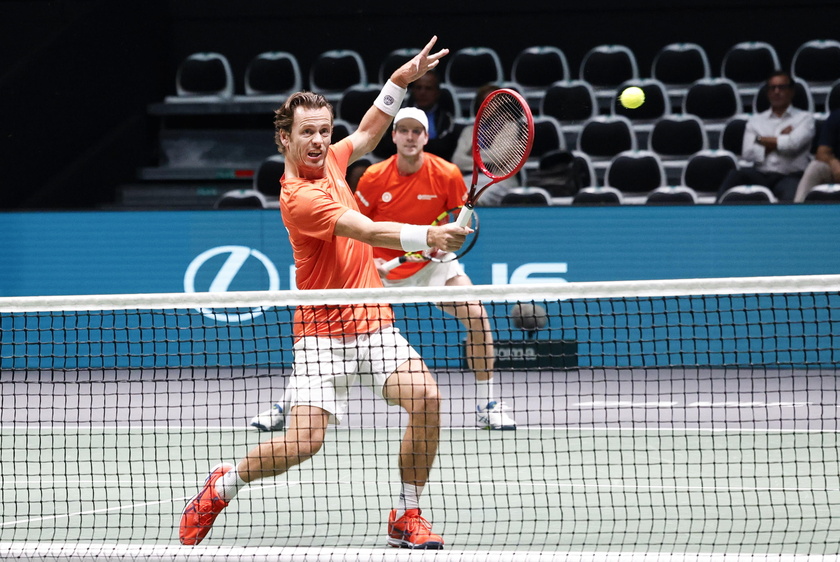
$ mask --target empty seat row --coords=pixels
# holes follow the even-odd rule
[[[596,112],[591,104],[592,92],[589,86],[577,81],[573,83],[557,83],[551,87],[535,117],[535,143],[533,154],[537,157],[550,150],[569,147],[587,153],[596,159],[608,158],[624,150],[646,148],[666,157],[683,158],[700,150],[713,147],[724,148],[740,154],[744,125],[747,118],[731,89],[731,83],[722,78],[694,83],[682,113],[667,112],[667,101],[662,98],[650,100],[651,111],[635,114],[630,110],[616,108],[612,114],[602,115]],[[348,89],[336,104],[336,117],[342,125],[356,126],[379,92],[376,86],[357,86]],[[467,124],[471,118],[461,119],[455,101],[447,87],[442,86],[441,106],[452,112],[461,124]],[[756,99],[757,110],[763,110],[764,105]],[[766,99],[761,89],[755,97]]]
[[[675,107],[664,84],[656,79],[648,78],[621,83],[615,92],[619,92],[630,85],[640,87],[645,93],[645,102],[635,110],[622,107],[617,95],[612,96],[608,113],[624,116],[636,123],[650,122],[660,117],[674,113],[692,114],[702,119],[707,125],[720,126],[728,119],[744,113],[760,113],[769,107],[765,84],[760,85],[747,105],[743,104],[736,84],[727,78],[706,78],[695,81],[686,87],[679,106]],[[590,83],[581,80],[558,81],[547,87],[537,107],[537,113],[554,117],[565,125],[573,127],[600,113],[594,89]],[[837,80],[826,99],[824,107],[816,107],[809,83],[802,81],[796,82],[792,105],[805,111],[828,114],[832,109],[840,109],[840,80]]]
[[[691,205],[705,202],[723,204],[767,204],[778,203],[777,199],[769,188],[759,185],[741,185],[730,188],[717,199],[704,199],[693,189],[684,185],[660,186],[641,197],[630,197],[619,189],[610,186],[590,187],[583,189],[568,202],[574,205],[620,205],[628,203],[654,205]],[[805,203],[840,203],[840,184],[822,184],[814,187],[805,199]],[[544,203],[532,195],[530,199],[530,204],[552,204],[551,199]],[[514,195],[514,204],[524,204],[518,195]],[[524,188],[521,192],[529,192],[535,188]]]
[[[662,160],[657,153],[647,150],[640,151],[625,151],[611,159],[607,164],[604,176],[604,185],[614,187],[626,193],[646,193],[663,186],[678,183],[703,193],[713,193],[717,191],[727,174],[738,167],[737,157],[733,153],[723,150],[703,150],[686,159],[678,169],[678,176],[669,178]]]
[[[733,82],[722,77],[698,80],[689,87],[680,112],[673,112],[660,82],[650,79],[635,82],[646,92],[646,102],[639,108],[634,110],[623,108],[616,98],[611,114],[604,116],[599,113],[591,85],[579,80],[556,82],[548,88],[535,115],[538,129],[543,128],[544,135],[558,136],[556,132],[558,123],[565,138],[565,144],[597,156],[600,150],[577,146],[581,130],[592,121],[612,123],[614,130],[625,129],[627,120],[637,140],[636,145],[628,144],[625,132],[614,136],[612,142],[624,149],[648,146],[648,139],[657,121],[673,117],[660,126],[660,130],[679,122],[682,129],[691,129],[692,135],[682,142],[698,147],[688,153],[710,146],[717,146],[726,129],[733,120],[742,121],[746,116]],[[349,87],[336,102],[336,118],[356,126],[380,91],[377,85]],[[465,117],[461,112],[454,93],[447,85],[441,85],[440,106],[462,124],[468,124],[473,117]],[[798,82],[793,105],[807,111],[813,111],[813,101],[806,83]],[[752,106],[747,112],[760,112],[767,108],[766,88],[762,86],[755,94]],[[726,148],[739,153],[741,140],[738,136],[729,134],[726,139],[732,142]],[[840,108],[840,82],[838,82],[835,98]],[[701,127],[684,123],[700,119]],[[652,150],[664,153],[669,149],[664,146],[662,150],[652,145]],[[551,150],[553,140],[549,139],[544,145]],[[412,105],[410,95],[405,104]],[[613,149],[608,155],[613,155],[618,151]],[[540,154],[539,146],[535,151]],[[662,137],[661,130],[657,136]]]
[[[601,106],[610,105],[621,85],[648,77],[663,84],[671,98],[679,103],[686,88],[697,81],[718,77],[730,80],[746,103],[751,102],[761,84],[771,72],[783,66],[774,47],[766,42],[753,41],[737,43],[728,49],[721,62],[719,73],[714,73],[705,49],[697,43],[674,43],[664,46],[655,56],[648,72],[642,72],[632,49],[624,45],[608,44],[595,46],[585,54],[576,73],[572,71],[564,52],[558,47],[545,45],[526,48],[519,52],[514,59],[507,78],[497,52],[489,47],[470,47],[457,50],[447,58],[443,82],[454,89],[460,100],[469,99],[476,88],[487,83],[507,84],[517,88],[535,106],[550,85],[559,81],[580,80],[591,85]],[[840,79],[840,40],[812,40],[801,45],[793,57],[790,67],[794,78],[810,84],[820,103],[832,84]],[[412,52],[401,52],[402,61]],[[380,81],[389,75],[380,73]]]
[[[600,204],[676,204],[776,202],[772,192],[762,186],[735,186],[717,201],[715,195],[722,180],[737,165],[734,154],[720,150],[707,150],[689,159],[679,178],[673,183],[662,183],[662,169],[655,154],[644,151],[622,153],[611,161],[607,185],[597,186],[590,183],[590,176],[593,172],[591,162],[585,154],[574,152],[573,157],[583,165],[574,167],[582,171],[581,185],[569,193],[557,194],[548,186],[529,183],[530,174],[524,174],[524,187],[512,189],[502,202],[503,205]],[[284,171],[284,157],[276,154],[266,158],[254,173],[252,188],[232,190],[217,202],[217,208],[265,207],[277,207],[280,188],[279,181]],[[840,202],[840,184],[822,184],[806,196],[806,202]]]
[[[688,158],[697,153],[711,148],[722,149],[740,155],[746,116],[737,116],[727,121],[715,135],[710,134],[705,123],[695,115],[675,114],[657,119],[645,130],[622,115],[598,115],[585,121],[574,131],[551,116],[535,115],[535,137],[530,159],[525,166],[525,172],[539,168],[539,159],[545,154],[559,150],[575,151],[586,156],[593,169],[591,176],[593,185],[603,183],[607,167],[612,158],[625,151],[644,150],[653,152],[663,161],[669,184],[678,177]],[[226,166],[252,167],[266,154],[272,152],[273,146],[270,137],[260,130],[246,136],[240,131],[226,132],[233,146],[242,148],[247,138],[249,150],[228,154],[215,148],[203,159],[192,147],[186,154],[185,147],[218,146],[207,135],[223,136],[219,131],[203,131],[205,137],[195,138],[195,134],[187,138],[187,145],[181,136],[175,135],[171,151],[166,143],[161,146],[168,167],[188,165],[194,167],[198,165],[212,166],[211,155],[220,156]],[[356,121],[370,105],[370,100],[362,100],[349,106],[344,98],[337,106],[338,117],[334,124],[333,140],[337,141],[347,136],[357,125]],[[371,156],[375,159],[387,158],[393,152],[393,146],[387,136]],[[188,157],[184,163],[177,157],[185,153]],[[256,157],[245,160],[241,157],[247,154]]]
[[[737,163],[745,122],[745,118],[732,120],[721,138],[721,144],[711,148],[701,122],[696,117],[679,115],[661,119],[654,126],[645,146],[640,145],[629,120],[620,116],[597,116],[585,124],[574,146],[567,143],[561,126],[554,118],[541,116],[535,118],[535,139],[531,155],[523,170],[524,183],[540,173],[542,157],[561,151],[572,153],[581,161],[586,173],[582,185],[614,184],[635,191],[643,191],[657,186],[681,181],[701,191],[715,191],[723,176],[719,175],[712,180],[693,179],[689,170],[687,178],[683,176],[689,162],[714,157],[732,167]],[[648,154],[654,157],[658,167],[664,168],[664,179],[654,182],[642,181],[643,187],[629,188],[619,177],[618,167],[608,170],[620,155],[626,161],[622,165],[629,168],[630,154],[635,161]],[[335,121],[333,141],[346,137],[353,129],[353,125],[340,119]],[[393,152],[383,153],[377,148],[368,158],[373,161],[389,156]],[[732,151],[724,148],[729,144],[734,145]],[[270,153],[270,147],[266,146],[265,153]],[[645,167],[636,165],[639,170]]]
[[[166,97],[166,103],[226,102],[235,101],[253,102],[281,100],[290,94],[303,88],[304,80],[300,64],[294,54],[282,51],[269,51],[257,55],[248,63],[244,76],[244,95],[236,95],[232,68],[227,58],[219,52],[201,52],[191,54],[180,64],[176,73],[176,95]],[[333,50],[321,54],[309,70],[308,83],[310,88],[337,100],[349,86],[368,83],[365,67],[359,54],[352,50]]]
[[[578,79],[591,84],[602,106],[609,106],[617,90],[622,83],[649,77],[665,85],[669,95],[678,103],[688,86],[697,81],[717,77],[732,80],[745,103],[752,99],[763,81],[775,70],[784,67],[775,49],[770,43],[758,41],[736,43],[727,50],[721,62],[719,72],[714,72],[705,49],[700,44],[680,42],[664,46],[654,57],[648,72],[641,72],[636,56],[631,48],[623,45],[608,44],[595,46],[585,54],[576,75],[572,75],[563,53],[552,47],[533,47],[518,54],[511,69],[510,82],[523,87],[523,91],[534,99],[554,81]],[[810,84],[818,103],[822,103],[832,84],[840,79],[840,41],[828,39],[806,41],[795,52],[789,66],[794,78]],[[500,76],[486,73],[485,82],[500,80]]]
[[[544,46],[525,49],[515,59],[511,74],[517,81],[506,81],[527,95],[539,95],[536,112],[537,136],[529,169],[535,169],[540,155],[553,150],[567,148],[586,154],[594,161],[596,182],[602,183],[610,159],[625,150],[649,150],[663,158],[667,177],[672,180],[679,173],[689,156],[707,148],[722,148],[738,154],[743,137],[744,111],[761,111],[768,102],[759,84],[746,108],[738,96],[736,83],[731,78],[700,78],[686,85],[679,111],[675,111],[673,96],[665,82],[656,78],[630,80],[619,83],[616,90],[630,84],[637,85],[646,91],[646,103],[636,110],[625,109],[616,101],[615,90],[611,95],[608,115],[600,115],[595,85],[585,80],[556,79],[544,89],[545,81],[570,75],[569,66],[561,50],[555,47]],[[219,53],[196,53],[178,70],[177,95],[169,98],[177,101],[276,101],[304,85],[300,67],[293,54],[273,51],[259,54],[246,68],[244,95],[235,96],[230,65]],[[339,126],[343,124],[350,130],[357,124],[379,92],[379,84],[370,85],[361,56],[351,50],[336,50],[322,53],[310,69],[308,81],[334,100]],[[461,111],[463,100],[472,101],[475,84],[484,84],[485,72],[502,77],[502,69],[497,56],[491,53],[485,66],[476,62],[493,50],[476,47],[455,51],[445,69],[442,103],[447,103],[456,119],[466,124],[472,116]],[[392,51],[382,62],[377,79],[381,80],[416,52],[412,48]],[[668,55],[697,51],[689,44],[675,44],[663,50],[656,60],[657,74],[664,77]],[[799,80],[793,104],[807,110],[814,108],[811,83]],[[832,41],[810,42],[809,48],[819,53],[832,53]],[[818,82],[826,75],[806,70],[802,61],[800,73]],[[627,51],[615,46],[611,49],[593,49],[592,56]],[[687,73],[668,77],[669,83],[690,79]],[[840,106],[840,84],[838,80],[834,97]],[[596,83],[604,80],[590,73],[587,77]],[[802,46],[796,58],[806,60]],[[584,108],[580,114],[569,109]],[[737,58],[734,49],[729,59]]]
[[[737,43],[728,49],[721,62],[719,74],[714,73],[705,49],[697,43],[674,43],[664,46],[655,56],[648,72],[640,72],[636,56],[628,46],[611,44],[595,46],[585,54],[577,71],[573,73],[564,52],[556,46],[535,46],[524,49],[515,56],[507,77],[499,56],[491,47],[468,47],[456,50],[445,59],[443,82],[451,87],[460,101],[468,103],[477,88],[486,83],[508,84],[518,88],[535,105],[548,87],[555,82],[577,79],[591,84],[597,97],[610,103],[619,84],[648,77],[664,84],[673,100],[677,101],[692,83],[717,76],[731,80],[747,102],[753,98],[761,83],[774,70],[782,66],[775,48],[768,42],[753,41]],[[377,76],[369,81],[364,61],[358,52],[348,49],[323,51],[315,60],[309,70],[307,87],[335,99],[350,86],[384,82],[393,70],[416,53],[417,49],[396,49],[386,54],[379,63]],[[176,96],[169,96],[168,101],[234,99],[234,81],[229,62],[221,53],[194,53],[182,62],[176,76]],[[304,77],[296,56],[288,52],[272,51],[257,55],[247,66],[244,78],[245,96],[281,96],[304,86]],[[836,81],[840,80],[840,40],[821,39],[804,42],[797,50],[790,62],[791,72],[795,79],[807,82],[819,105]]]
[[[631,150],[623,151],[602,163],[602,172],[599,172],[595,162],[585,153],[578,151],[572,151],[572,155],[581,163],[578,169],[582,170],[581,187],[593,187],[601,185],[616,188],[627,193],[647,193],[659,187],[678,184],[684,185],[704,194],[711,194],[717,192],[727,174],[738,168],[738,157],[730,151],[718,149],[704,149],[683,160],[676,162],[670,171],[666,170],[666,162],[657,153],[647,150]],[[540,182],[545,176],[526,169],[523,175],[523,184],[547,187]],[[560,196],[564,194],[552,193],[553,196]]]
[[[655,154],[665,162],[666,168],[679,168],[692,155],[711,148],[723,149],[740,156],[746,117],[736,117],[726,122],[713,143],[703,121],[694,115],[676,114],[663,117],[655,121],[651,126],[644,143],[639,142],[640,136],[628,118],[621,116],[596,116],[583,123],[578,134],[575,149],[590,156],[595,163],[596,168],[604,168],[607,162],[621,152],[639,150],[646,150]]]
[[[777,199],[769,188],[759,185],[742,185],[734,186],[725,192],[717,199],[703,197],[693,189],[684,185],[659,186],[648,193],[642,195],[628,194],[617,188],[609,186],[589,187],[582,189],[572,197],[562,201],[552,197],[543,189],[531,186],[513,189],[501,199],[501,206],[538,206],[571,204],[572,205],[619,205],[634,204],[657,205],[690,205],[715,203],[728,205],[739,204],[769,204],[778,203]],[[840,203],[840,184],[822,184],[817,186],[806,196],[805,203]]]

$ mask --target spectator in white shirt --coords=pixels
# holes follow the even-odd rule
[[[744,133],[742,159],[752,163],[753,167],[743,167],[728,174],[718,192],[718,199],[728,189],[737,185],[756,184],[768,187],[780,201],[792,202],[800,179],[811,158],[810,150],[815,131],[815,122],[812,113],[791,106],[794,94],[794,82],[789,73],[777,70],[767,79],[767,92],[770,108],[749,118]]]

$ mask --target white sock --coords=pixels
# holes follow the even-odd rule
[[[235,497],[238,492],[246,483],[239,477],[237,469],[235,467],[218,479],[215,484],[216,491],[223,500],[229,501]]]
[[[419,509],[419,500],[424,487],[403,483],[396,511],[396,520],[403,516],[406,510],[411,509]]]
[[[493,391],[493,378],[484,381],[476,380],[475,383],[477,402],[482,409],[486,407],[486,405],[494,400]]]

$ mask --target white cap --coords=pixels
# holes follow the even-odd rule
[[[409,118],[418,121],[423,126],[426,131],[428,131],[428,119],[424,111],[415,107],[404,107],[398,111],[394,119],[394,127],[403,119]]]

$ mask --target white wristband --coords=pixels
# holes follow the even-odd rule
[[[405,224],[401,227],[400,236],[400,241],[403,250],[407,252],[414,252],[431,249],[427,242],[427,234],[430,226],[426,225],[417,225]]]
[[[373,105],[392,117],[396,115],[408,90],[398,86],[389,79],[383,87],[380,93],[373,103]]]

